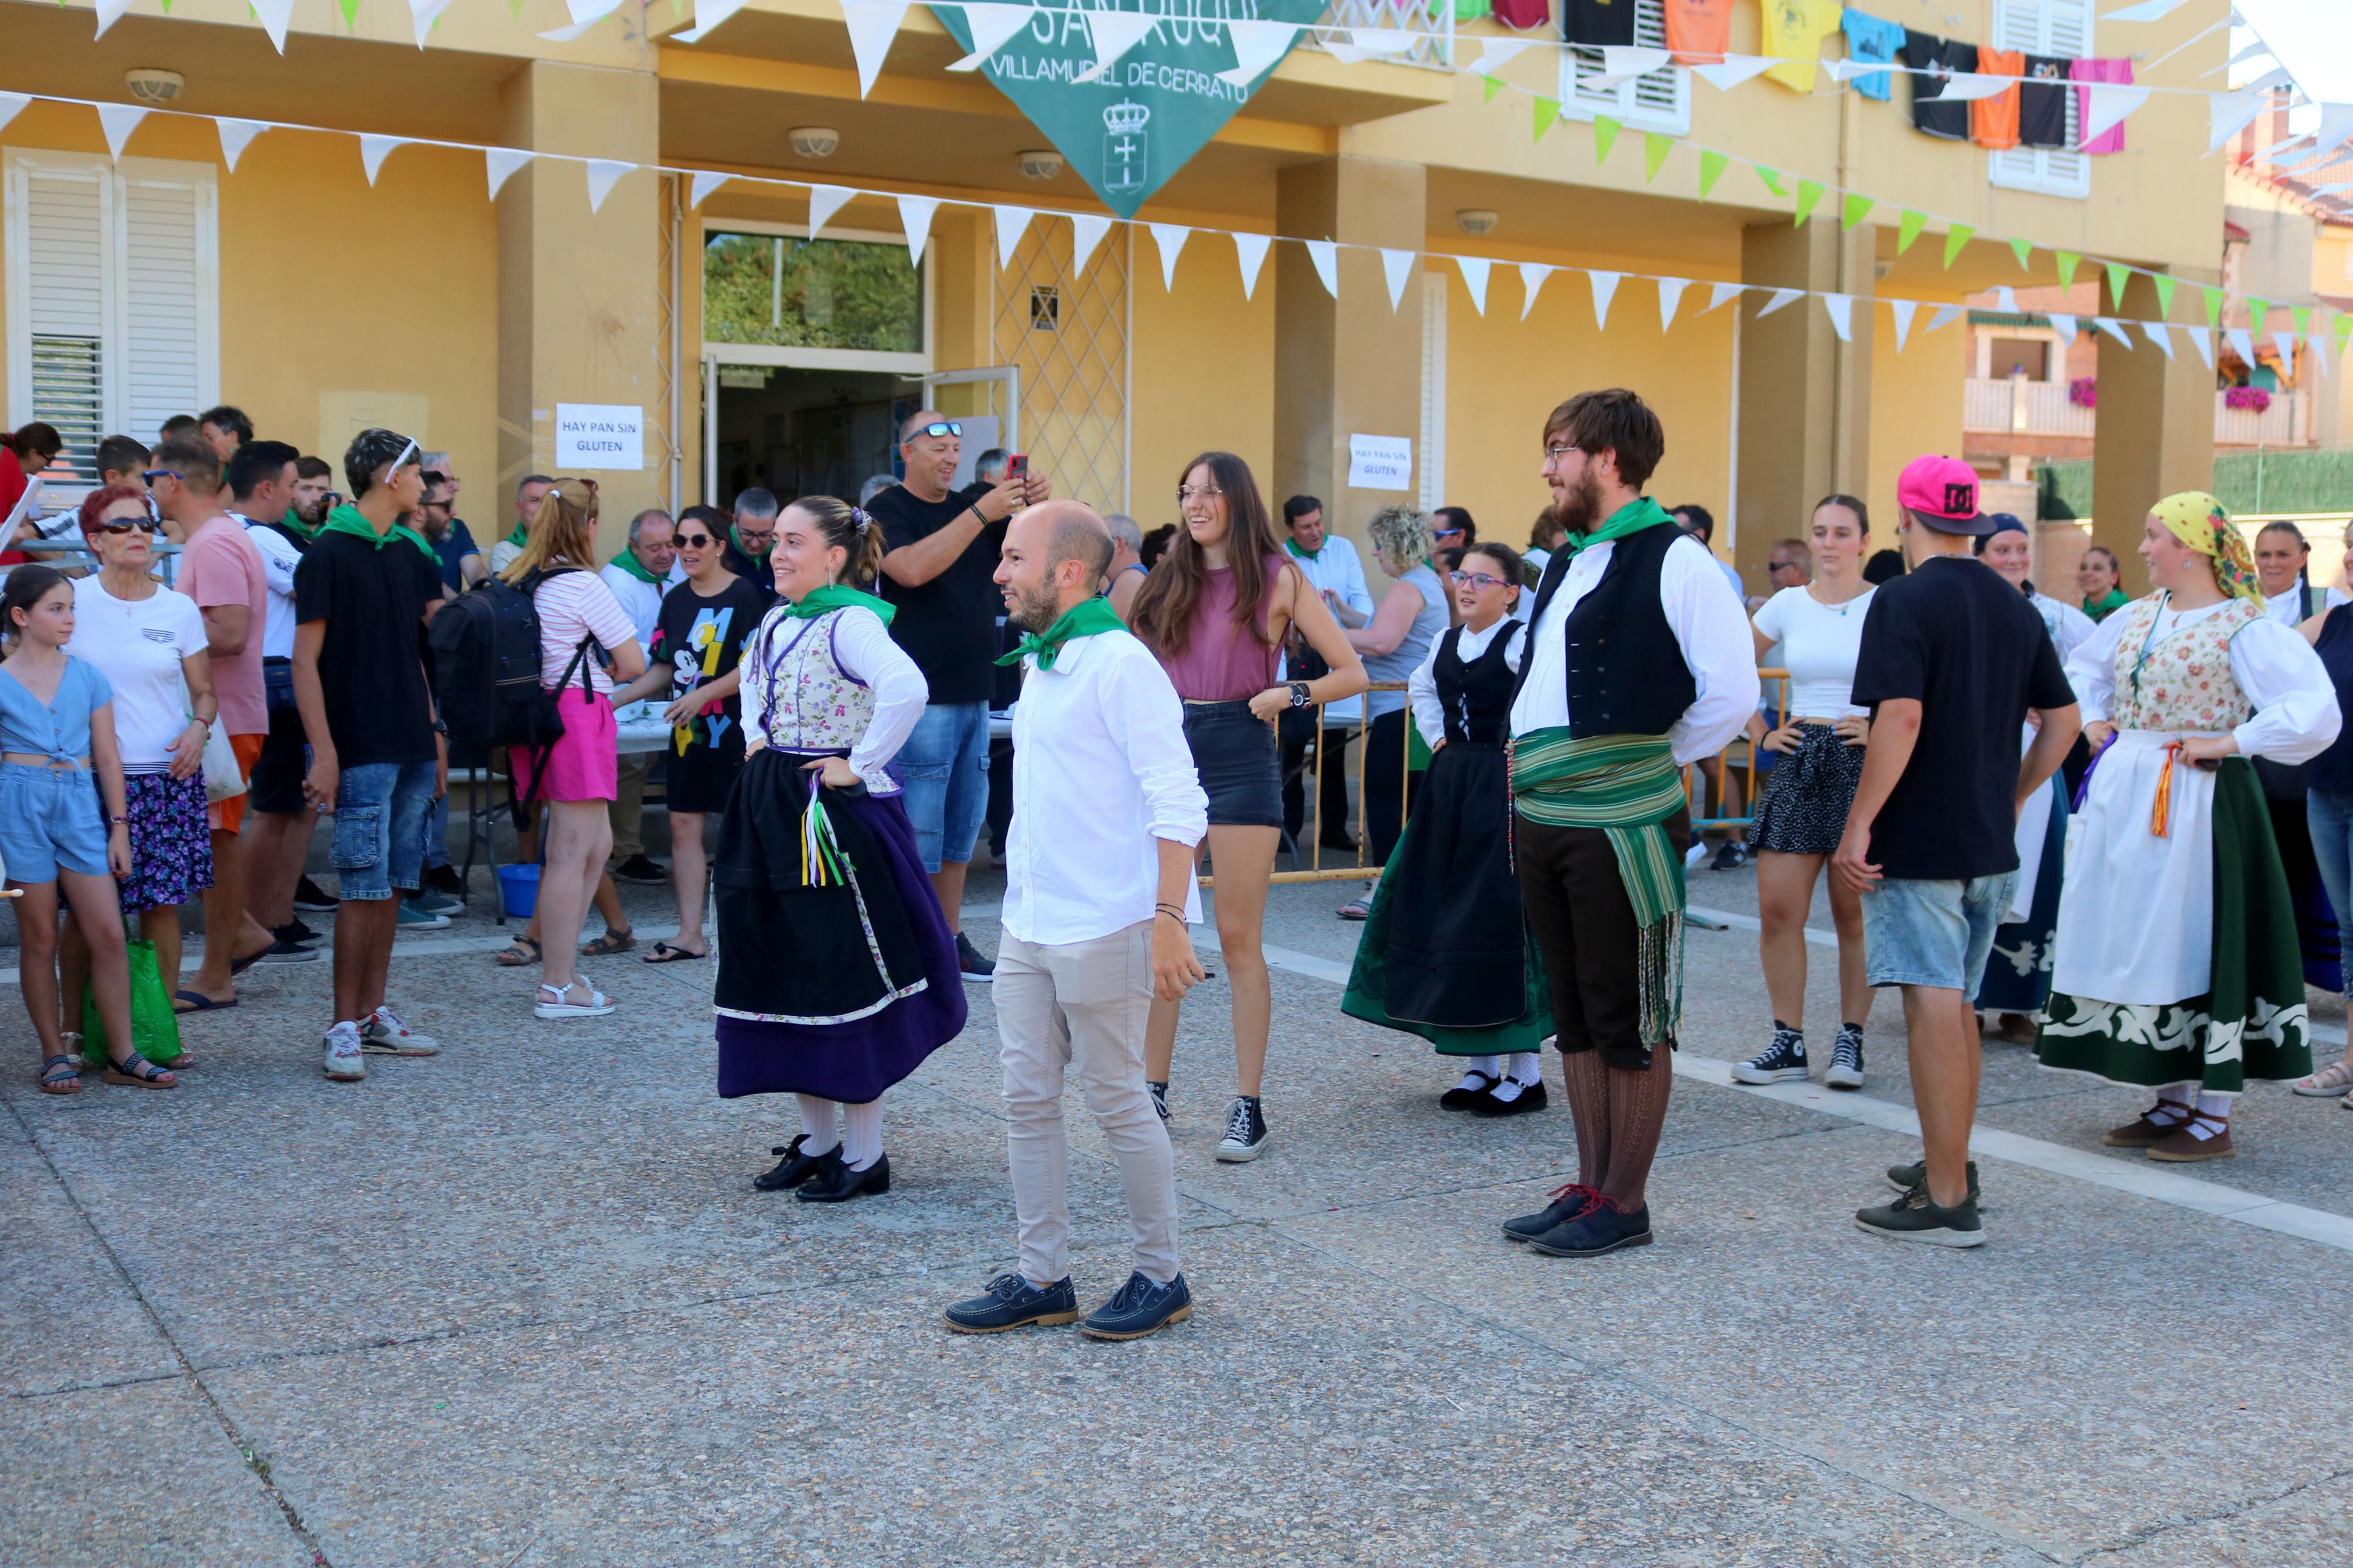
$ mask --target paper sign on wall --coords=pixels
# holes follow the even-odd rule
[[[560,469],[607,470],[641,470],[643,467],[643,411],[641,406],[566,404],[557,404],[555,465]]]
[[[1350,459],[1347,483],[1353,488],[1404,491],[1409,489],[1412,471],[1411,437],[1353,434],[1349,437]]]

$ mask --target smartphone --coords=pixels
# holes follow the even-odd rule
[[[1027,481],[1028,467],[1028,458],[1026,454],[1016,453],[1007,456],[1007,479],[1020,482],[1025,501],[1028,494]]]

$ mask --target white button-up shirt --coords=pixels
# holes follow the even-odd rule
[[[1001,915],[1002,929],[1020,941],[1062,946],[1094,940],[1154,918],[1158,887],[1158,838],[1195,847],[1206,834],[1208,803],[1183,732],[1182,704],[1158,660],[1131,633],[1113,630],[1063,642],[1050,671],[1027,658],[1021,697],[1013,710],[1013,814],[1007,842],[1008,885]],[[1198,885],[1187,879],[1187,921],[1201,920]]]
[[[1699,541],[1685,535],[1669,545],[1662,560],[1660,591],[1662,607],[1696,687],[1696,699],[1667,732],[1678,766],[1716,755],[1744,727],[1761,697],[1751,623],[1718,562]],[[1515,736],[1569,724],[1564,627],[1573,607],[1600,582],[1614,551],[1614,541],[1588,547],[1574,557],[1531,635],[1526,676],[1511,711],[1511,731]]]
[[[1319,592],[1329,591],[1352,610],[1367,617],[1374,613],[1375,605],[1357,549],[1349,539],[1335,533],[1326,533],[1324,543],[1313,558],[1300,555],[1286,547],[1283,558],[1298,566],[1311,585]]]

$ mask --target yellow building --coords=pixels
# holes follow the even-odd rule
[[[865,93],[839,0],[754,0],[692,45],[691,4],[637,0],[565,43],[560,0],[455,0],[419,48],[406,5],[295,0],[282,58],[245,0],[144,0],[96,39],[84,1],[5,0],[0,90],[123,104],[142,68],[177,73],[165,110],[453,145],[377,143],[372,185],[355,137],[269,129],[228,167],[213,122],[152,113],[112,157],[93,109],[37,99],[5,125],[6,418],[152,436],[162,417],[229,400],[262,430],[334,458],[354,426],[390,422],[453,454],[478,537],[503,531],[498,489],[530,470],[556,471],[559,405],[619,405],[642,411],[643,468],[604,475],[608,545],[635,507],[724,498],[745,482],[843,490],[887,464],[891,412],[922,399],[999,426],[1065,493],[1166,522],[1184,459],[1208,447],[1242,453],[1271,493],[1318,493],[1345,531],[1393,500],[1467,505],[1488,534],[1517,542],[1546,497],[1537,475],[1542,416],[1577,389],[1626,384],[1662,413],[1669,449],[1652,492],[1731,520],[1715,541],[1761,591],[1763,553],[1827,490],[1852,490],[1890,517],[1897,468],[1920,451],[1961,451],[1966,331],[1917,319],[1900,352],[1883,296],[1957,305],[1976,289],[2053,279],[2054,247],[2211,282],[2224,195],[2202,96],[2157,93],[2129,119],[2125,153],[1999,153],[1914,132],[1905,85],[1874,103],[1822,74],[1808,94],[1763,78],[1721,90],[1677,67],[1597,88],[1600,61],[1538,45],[1499,68],[1500,92],[1466,68],[1509,29],[1393,0],[1347,0],[1349,20],[1415,34],[1407,56],[1350,62],[1303,43],[1141,210],[1143,220],[1194,228],[1167,286],[1151,232],[1116,224],[1077,272],[1071,217],[1105,209],[985,77],[946,70],[964,50],[926,9],[912,8]],[[2195,356],[2102,343],[2097,516],[2120,544],[2156,496],[2208,479],[2213,381]],[[2096,22],[2092,0],[1947,0],[1955,37],[2053,54],[2137,57],[2158,87],[2221,81],[2228,0],[2194,0],[2157,24]],[[1406,494],[1349,484],[1350,437],[1409,437],[1415,473]],[[1229,232],[1338,241],[1336,301],[1303,246],[1279,243],[1247,298]],[[1396,307],[1376,247],[1493,260],[1483,314],[1454,264],[1412,262]],[[1524,312],[1521,263],[1624,271],[1603,331],[1586,277],[1557,271]],[[516,169],[491,199],[482,145],[616,162],[592,211],[593,166],[551,158]],[[855,193],[808,246],[809,192],[757,179],[837,184]],[[939,198],[919,268],[909,267],[900,195]],[[1851,342],[1816,300],[1768,311],[1774,288],[1854,296]],[[999,265],[991,205],[1036,208],[1009,265]],[[1702,199],[1703,148],[1771,165],[1788,196],[1735,162]],[[1760,6],[1741,0],[1729,47],[1760,51]],[[2137,273],[2113,311],[2158,315],[2152,279]],[[1808,222],[1792,223],[1798,180],[1833,188]],[[1655,277],[1694,285],[1662,331]],[[1868,217],[1842,229],[1841,189],[1877,198]],[[1565,122],[1533,135],[1538,100],[1566,99]],[[1597,113],[1625,126],[1609,159],[1597,162]],[[1661,0],[1635,0],[1641,39],[1659,37]],[[1899,255],[1899,211],[1935,215]],[[1751,285],[1734,305],[1707,310],[1716,282]],[[1948,223],[1979,234],[1945,266]],[[1675,140],[1650,178],[1645,132]],[[2176,321],[2198,320],[2194,288],[2173,303]],[[686,170],[736,176],[704,194]]]

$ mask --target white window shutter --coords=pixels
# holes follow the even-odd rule
[[[22,394],[30,418],[55,425],[66,443],[65,457],[79,477],[95,482],[95,447],[106,432],[104,353],[110,268],[104,242],[108,174],[102,168],[26,165],[14,169],[12,223],[22,228],[23,261],[11,256],[12,272],[21,264],[26,282],[21,304],[12,299],[10,315],[25,311],[26,330],[23,355],[30,385]]]
[[[216,370],[208,377],[206,360],[216,360],[216,348],[208,353],[205,283],[208,274],[205,190],[186,182],[132,177],[124,179],[121,232],[123,241],[121,363],[123,369],[123,391],[118,416],[125,431],[143,438],[174,415],[198,413],[213,404]]]
[[[1996,48],[2068,58],[2088,58],[2092,52],[2093,0],[2000,0],[1995,14],[1994,35]],[[2073,148],[2080,136],[2077,94],[2071,89],[2063,93],[2067,147],[2063,149],[2019,148],[1990,152],[1988,156],[1989,182],[1997,186],[2081,198],[2089,195],[2089,158]]]
[[[1604,74],[1604,56],[1600,48],[1571,47],[1561,50],[1559,95],[1567,118],[1589,121],[1598,115],[1614,118],[1632,128],[1683,135],[1690,130],[1690,72],[1672,64],[1612,87],[1598,88],[1587,84]],[[1636,0],[1634,42],[1637,47],[1665,47],[1664,0]]]
[[[1447,276],[1433,269],[1424,269],[1422,296],[1420,442],[1419,500],[1424,511],[1446,504],[1445,487],[1447,314],[1449,300]]]

